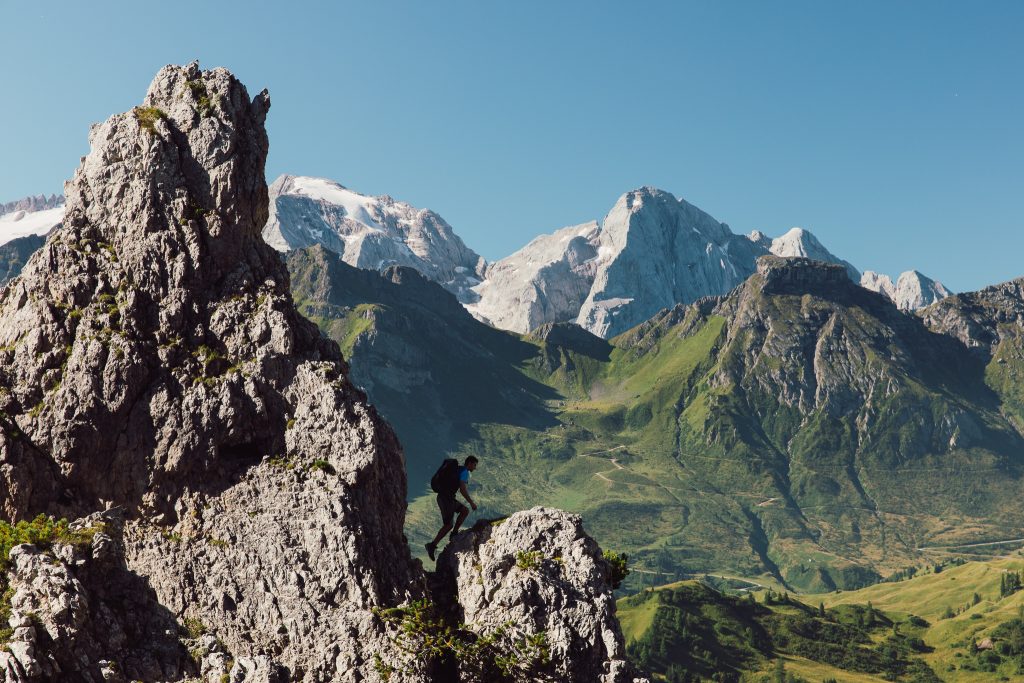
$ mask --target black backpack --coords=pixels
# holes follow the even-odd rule
[[[449,458],[444,460],[441,466],[433,476],[431,480],[431,487],[434,492],[454,495],[458,491],[460,483],[460,466],[456,459]]]

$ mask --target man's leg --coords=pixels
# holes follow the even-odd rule
[[[449,522],[444,525],[431,542],[430,545],[436,546],[452,528],[452,524]],[[464,518],[464,515],[460,515],[458,522],[460,525]],[[456,529],[458,528],[456,525]]]
[[[458,532],[469,513],[469,510],[466,506],[459,504],[458,515],[455,522],[453,531],[452,532],[452,536],[458,533]]]
[[[456,508],[456,502],[453,497],[450,499],[442,495],[438,495],[437,500],[438,505],[441,515],[443,526],[432,541],[426,545],[427,552],[431,560],[435,560],[434,556],[438,544],[452,528],[452,521]]]

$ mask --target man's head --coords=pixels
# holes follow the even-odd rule
[[[468,456],[465,460],[464,466],[471,472],[475,470],[477,466],[478,462],[478,458],[475,456]]]

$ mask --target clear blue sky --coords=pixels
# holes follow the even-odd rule
[[[541,232],[603,216],[621,193],[641,185],[657,185],[705,209],[740,233],[758,229],[776,236],[795,224],[811,230],[834,252],[864,269],[895,273],[914,267],[961,291],[1024,275],[1024,2],[604,2],[588,1],[228,2],[0,1],[0,201],[59,190],[87,149],[87,126],[136,104],[161,65],[199,59],[203,67],[227,66],[254,92],[266,86],[271,91],[269,178],[285,172],[329,177],[361,192],[390,195],[440,212],[471,247],[492,260],[508,254]]]

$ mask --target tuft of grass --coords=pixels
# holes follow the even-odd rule
[[[157,107],[136,107],[133,111],[136,118],[141,128],[152,135],[156,135],[155,125],[158,120],[163,120],[167,118],[167,114]]]
[[[516,565],[519,569],[526,570],[535,569],[539,568],[542,558],[542,553],[539,551],[518,551],[516,557]]]
[[[208,632],[206,627],[201,620],[195,617],[185,617],[182,622],[185,633],[191,638],[195,639],[200,637]]]
[[[321,459],[317,459],[310,465],[310,469],[319,470],[331,475],[336,474],[336,470],[328,461]]]
[[[194,79],[186,82],[186,86],[196,102],[196,108],[202,117],[206,117],[210,116],[214,113],[215,107],[208,93],[205,83],[202,79]]]

